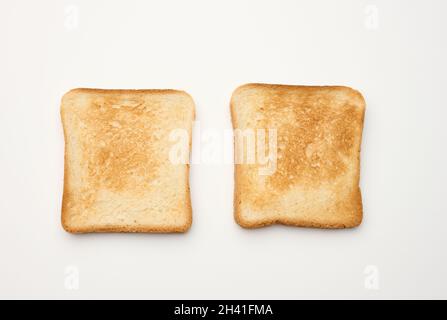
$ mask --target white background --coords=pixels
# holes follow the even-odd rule
[[[446,147],[447,1],[330,1],[120,1],[2,1],[0,9],[0,298],[318,298],[447,298],[447,262]],[[63,139],[59,110],[60,97],[68,90],[77,87],[110,88],[170,88],[187,90],[195,99],[197,115],[202,127],[220,130],[230,127],[229,99],[235,87],[248,82],[352,86],[364,94],[367,104],[362,154],[361,184],[364,203],[364,222],[358,229],[332,231],[277,226],[251,231],[240,228],[232,218],[233,165],[192,165],[193,226],[188,233],[181,235],[128,234],[70,235],[59,225],[63,179]],[[79,286],[72,283],[73,270],[78,270]]]

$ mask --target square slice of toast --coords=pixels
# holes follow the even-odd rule
[[[183,232],[190,228],[192,221],[189,182],[189,153],[191,146],[191,134],[195,110],[193,99],[186,92],[173,90],[121,90],[73,89],[62,97],[61,112],[65,141],[65,169],[62,208],[62,225],[66,231],[74,233],[103,232]],[[184,133],[188,161],[182,162],[171,162],[170,153],[173,145],[169,135],[177,129]]]
[[[331,228],[348,228],[358,226],[362,220],[362,203],[359,185],[360,169],[360,153],[365,107],[365,101],[359,92],[347,87],[337,86],[300,86],[257,84],[246,84],[236,89],[232,96],[231,103],[232,122],[235,133],[235,182],[234,211],[235,219],[242,227],[251,228],[264,226],[276,223],[304,227]]]

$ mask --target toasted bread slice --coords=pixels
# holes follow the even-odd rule
[[[62,225],[66,231],[74,233],[101,232],[185,232],[192,224],[192,214],[189,185],[189,162],[173,163],[169,157],[171,147],[170,132],[180,129],[186,133],[188,158],[191,145],[191,134],[194,117],[194,102],[186,92],[171,90],[121,90],[73,89],[62,97],[61,111],[65,140],[65,171],[62,210]]]
[[[364,99],[360,93],[348,87],[334,86],[319,87],[257,84],[247,84],[236,89],[231,100],[232,121],[234,129],[245,132],[260,129],[266,130],[264,137],[276,140],[272,147],[267,138],[262,139],[255,134],[256,147],[259,155],[259,146],[269,145],[266,149],[276,157],[267,157],[270,170],[265,171],[266,164],[260,162],[258,157],[254,163],[248,163],[247,156],[240,158],[240,152],[248,153],[247,134],[241,141],[245,144],[240,150],[235,140],[235,157],[243,160],[235,163],[235,193],[234,198],[235,220],[242,226],[247,228],[260,227],[276,223],[296,226],[326,228],[346,228],[358,226],[362,220],[362,203],[359,185],[360,165],[360,153],[365,107]],[[276,132],[276,135],[269,136],[267,131]]]

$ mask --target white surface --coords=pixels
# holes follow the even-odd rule
[[[446,1],[188,1],[10,1],[0,3],[0,225],[0,298],[385,298],[447,298],[447,241],[446,182],[447,177],[445,76],[447,72]],[[120,234],[75,236],[65,233],[59,224],[63,178],[63,140],[58,103],[64,92],[75,87],[120,88],[173,88],[186,90],[194,97],[201,128],[230,128],[229,99],[234,88],[246,82],[297,84],[335,84],[351,86],[360,90],[368,101],[363,143],[361,181],[365,211],[363,224],[355,230],[328,231],[277,226],[251,231],[240,228],[232,218],[233,170],[232,165],[193,165],[191,175],[194,223],[190,231],[183,235],[152,235]],[[378,270],[379,290],[368,289],[365,271]],[[70,265],[79,270],[79,288],[67,286],[71,272]],[[78,10],[78,26],[71,20]]]

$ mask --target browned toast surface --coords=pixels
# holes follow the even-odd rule
[[[308,227],[335,228],[355,227],[362,222],[362,204],[359,186],[360,168],[360,153],[365,105],[364,99],[360,93],[348,87],[334,86],[321,87],[254,84],[247,84],[236,89],[231,100],[231,107],[233,126],[237,130],[258,129],[275,129],[277,133],[277,147],[276,170],[270,175],[259,175],[259,164],[235,163],[235,219],[242,227],[257,227],[276,223]]]
[[[74,89],[65,94],[62,100],[61,111],[65,140],[65,166],[64,189],[62,209],[62,224],[67,231],[76,233],[93,232],[184,232],[190,227],[192,219],[189,186],[189,164],[172,164],[169,159],[169,152],[172,144],[169,140],[170,131],[178,129],[184,129],[189,134],[189,146],[194,115],[194,103],[190,96],[182,91],[168,90],[122,90]]]

